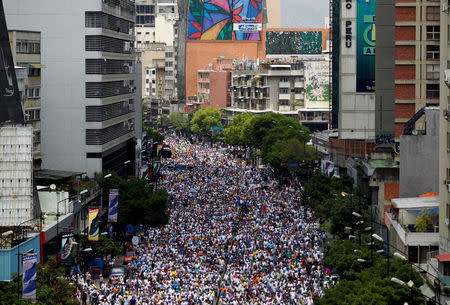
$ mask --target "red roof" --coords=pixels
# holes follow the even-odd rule
[[[439,195],[435,193],[429,192],[426,193],[418,196],[421,197],[439,197]]]
[[[441,255],[437,255],[436,258],[441,262],[450,262],[450,254],[443,254]]]

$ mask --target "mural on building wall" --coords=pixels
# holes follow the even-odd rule
[[[188,40],[260,40],[262,27],[262,0],[190,0],[189,6],[188,25]]]
[[[328,102],[330,98],[329,70],[329,61],[305,61],[305,98],[307,102]]]
[[[266,31],[266,55],[315,55],[322,54],[322,31]]]

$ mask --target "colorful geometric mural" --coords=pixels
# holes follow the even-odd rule
[[[256,31],[251,25],[262,23],[262,0],[190,0],[188,22],[188,32],[187,36],[188,40],[261,40],[260,31]],[[251,29],[247,31],[232,30],[235,24],[245,25],[240,27],[242,29]]]

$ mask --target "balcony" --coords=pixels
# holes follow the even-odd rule
[[[279,96],[279,100],[290,100],[290,95],[289,93],[285,94],[280,93]]]
[[[291,110],[291,106],[289,105],[280,105],[279,107],[279,111],[283,112],[284,111],[289,111]]]
[[[406,231],[402,225],[396,220],[392,220],[392,226],[396,232],[403,244],[409,246],[423,246],[427,245],[434,246],[439,245],[439,231],[437,228],[431,232],[416,232]]]
[[[279,85],[280,88],[290,88],[290,82],[280,82]]]
[[[295,88],[304,88],[304,81],[296,81],[294,84]]]
[[[295,95],[295,99],[298,100],[304,100],[305,98],[304,94],[302,93],[296,93]]]

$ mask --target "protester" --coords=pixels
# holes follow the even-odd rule
[[[212,304],[220,296],[220,304],[240,305],[279,304],[313,304],[314,300],[322,295],[322,288],[325,275],[323,271],[321,246],[325,236],[309,209],[300,205],[301,190],[296,186],[279,186],[269,169],[255,169],[240,158],[244,153],[237,147],[214,145],[210,147],[194,144],[180,137],[169,137],[166,142],[173,150],[172,158],[163,162],[161,173],[163,187],[167,190],[170,200],[170,222],[163,228],[149,228],[144,231],[145,246],[136,246],[137,260],[129,263],[130,277],[115,285],[105,284],[100,290],[100,304],[156,304],[173,305]]]

